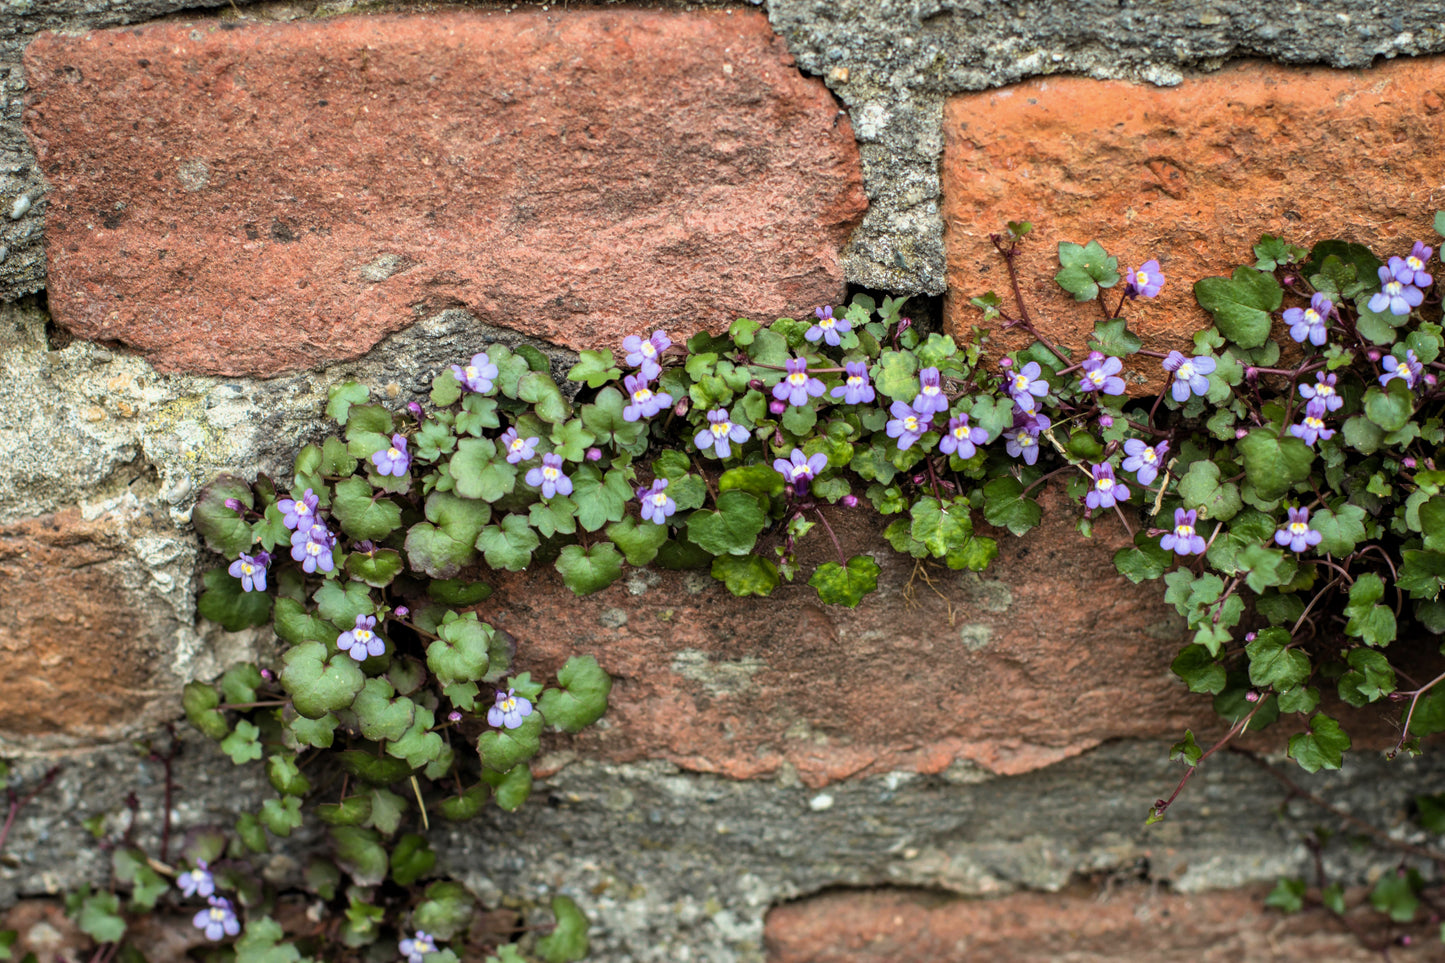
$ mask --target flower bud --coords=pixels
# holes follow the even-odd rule
[[[909,317],[901,317],[897,325],[896,334],[900,335],[911,327],[913,322]]]
[[[1254,703],[1258,702],[1260,698],[1260,694],[1255,691],[1248,691],[1245,696],[1246,701],[1250,703]]]
[[[786,403],[778,399],[774,399],[769,404],[769,410],[772,415],[779,416],[783,414],[787,407]]]
[[[1415,458],[1407,456],[1402,461],[1403,466],[1407,469],[1415,469],[1417,466],[1417,462]]]
[[[748,383],[748,387],[753,390],[761,390],[765,388],[765,384],[761,379],[753,378]]]
[[[406,618],[409,614],[409,607],[402,605],[398,605],[393,611],[395,616],[399,618]]]
[[[1434,387],[1437,383],[1437,378],[1435,374],[1428,372],[1424,374],[1423,379],[1424,383],[1428,386]]]
[[[1245,638],[1245,642],[1251,642],[1255,640],[1256,636],[1256,632],[1247,632]]]
[[[772,445],[776,448],[782,448],[784,444],[784,439],[781,431],[775,431],[772,441]]]
[[[1005,357],[1000,359],[999,363],[1000,367],[1007,369],[1013,365],[1013,361],[1010,357]]]
[[[274,680],[274,675],[270,669],[266,668],[260,668],[260,674],[263,679],[268,682]]]
[[[462,719],[462,713],[457,710],[452,710],[448,715],[448,720],[453,723],[459,723]]]
[[[845,507],[852,508],[857,506],[859,499],[851,493],[844,496],[841,500],[842,503]]]
[[[924,474],[917,474],[912,477],[913,484],[918,485],[922,484],[925,478]]]
[[[594,446],[587,449],[585,453],[585,457],[587,461],[594,462],[598,461],[603,457],[600,448]]]
[[[1107,414],[1101,414],[1098,418],[1098,424],[1103,428],[1108,428],[1113,426],[1114,420],[1112,416]]]
[[[1371,362],[1377,362],[1382,358],[1382,354],[1378,349],[1372,348],[1365,353]]]
[[[1401,946],[1410,946],[1413,942],[1410,934],[1402,934],[1399,938],[1399,942]]]
[[[1237,428],[1235,433],[1236,440],[1241,440],[1248,436],[1249,432],[1247,428]]]
[[[420,421],[424,419],[424,413],[419,403],[412,401],[407,404],[407,408],[414,418]]]
[[[1244,371],[1244,377],[1247,382],[1251,384],[1257,383],[1259,375],[1258,369],[1252,366],[1247,366]]]
[[[232,498],[227,498],[224,503],[225,507],[236,512],[242,511],[243,507],[242,503],[238,499]]]
[[[685,396],[676,403],[673,410],[676,416],[683,417],[688,413],[691,403],[691,399]]]

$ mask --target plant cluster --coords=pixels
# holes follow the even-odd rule
[[[475,902],[457,882],[429,879],[437,860],[423,836],[431,818],[468,819],[490,799],[509,810],[525,802],[544,727],[577,733],[604,713],[611,681],[591,656],[570,659],[552,685],[512,671],[517,642],[480,619],[488,572],[551,566],[578,595],[605,589],[629,566],[705,567],[734,594],[764,596],[805,575],[822,602],[854,606],[876,588],[880,566],[869,553],[845,558],[828,520],[866,500],[885,518],[890,546],[926,563],[980,572],[999,551],[991,531],[1028,532],[1043,516],[1035,494],[1051,481],[1078,505],[1080,535],[1113,518],[1133,536],[1113,561],[1131,581],[1158,579],[1193,633],[1172,666],[1191,691],[1210,695],[1229,732],[1207,750],[1187,731],[1172,753],[1189,766],[1175,793],[1149,810],[1159,820],[1201,762],[1242,732],[1297,718],[1286,752],[1306,771],[1338,768],[1351,741],[1322,692],[1350,706],[1403,702],[1399,751],[1445,728],[1445,674],[1421,681],[1398,638],[1419,640],[1445,632],[1445,480],[1440,305],[1433,250],[1422,242],[1384,263],[1362,245],[1326,240],[1308,251],[1266,235],[1252,263],[1193,288],[1214,321],[1186,352],[1148,350],[1126,316],[1166,285],[1157,260],[1123,272],[1098,242],[1059,245],[1059,285],[1100,314],[1084,352],[1040,337],[1021,296],[1014,261],[1030,226],[1015,223],[995,241],[1013,279],[1013,308],[992,292],[975,299],[982,328],[1013,328],[1033,339],[1024,349],[998,354],[984,329],[968,345],[912,326],[899,299],[858,296],[840,314],[821,306],[810,319],[738,320],[723,334],[629,336],[620,350],[584,351],[567,376],[578,388],[570,401],[535,348],[495,346],[435,376],[428,403],[389,411],[356,382],[334,386],[326,409],[342,433],[299,452],[290,488],[223,475],[199,493],[194,526],[226,563],[204,575],[199,612],[230,630],[270,624],[285,647],[276,666],[233,666],[217,683],[186,686],[186,716],[238,763],[263,762],[277,795],[226,833],[192,833],[180,865],[117,846],[115,876],[131,893],[82,893],[74,903],[83,928],[109,947],[124,945],[125,913],[151,908],[175,877],[218,961],[340,960],[389,941],[409,963],[444,963],[457,939],[510,959],[571,960],[586,952],[586,922],[569,899],[555,900],[556,930],[540,939],[477,931]],[[301,932],[285,932],[274,916],[290,895],[265,882],[250,860],[304,825],[307,811],[327,827],[333,853],[309,865],[299,895],[326,908]],[[798,543],[818,529],[832,540],[838,559],[800,572]],[[1129,393],[1153,378],[1163,389],[1142,398]]]

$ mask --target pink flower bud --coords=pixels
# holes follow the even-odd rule
[[[1098,419],[1098,423],[1100,427],[1107,428],[1112,427],[1114,423],[1113,417],[1107,414],[1101,414]]]
[[[772,415],[779,416],[783,414],[787,407],[784,401],[774,399],[769,404],[769,410]]]
[[[407,408],[410,413],[419,421],[424,418],[423,410],[418,402],[413,401],[408,403]]]
[[[761,390],[765,388],[765,383],[760,379],[753,378],[748,383],[748,387],[753,390]]]
[[[1255,640],[1256,636],[1256,632],[1248,632],[1245,637],[1245,642],[1251,642]]]
[[[1415,458],[1407,456],[1402,461],[1403,467],[1410,469],[1415,469],[1417,466],[1417,462]]]
[[[856,507],[858,503],[858,497],[850,493],[844,496],[841,501],[844,506],[850,508]]]
[[[1260,698],[1260,693],[1253,691],[1249,691],[1245,696],[1246,701],[1250,703],[1254,703],[1258,702]]]
[[[1423,380],[1425,384],[1432,387],[1436,385],[1438,380],[1435,374],[1427,372],[1423,377]]]
[[[260,668],[260,674],[264,681],[272,681],[274,678],[272,671],[266,668]]]
[[[675,404],[674,409],[675,416],[684,417],[690,408],[691,398],[684,397]]]
[[[1405,946],[1410,946],[1412,943],[1412,938],[1410,934],[1402,934],[1399,938],[1400,945]]]
[[[1372,348],[1367,351],[1366,354],[1370,361],[1377,362],[1381,359],[1382,354],[1378,349]]]
[[[242,503],[238,499],[232,498],[227,498],[224,503],[225,507],[233,511],[242,511],[243,507]]]
[[[1252,366],[1245,367],[1244,376],[1246,381],[1252,384],[1258,381],[1259,374],[1258,369]]]
[[[1249,432],[1248,429],[1242,428],[1237,428],[1235,432],[1236,440],[1240,440],[1248,436]]]
[[[453,723],[459,723],[462,719],[462,713],[457,710],[452,710],[448,715],[448,720]]]
[[[594,446],[587,449],[585,455],[586,460],[593,462],[599,461],[602,457],[602,453],[600,449]]]
[[[1013,363],[1012,359],[1008,357],[1005,357],[999,360],[999,366],[1006,369],[1011,367]]]
[[[406,618],[409,614],[409,608],[403,605],[395,606],[394,615],[398,618]]]
[[[918,474],[912,477],[912,481],[914,485],[922,484],[925,478],[925,476],[921,474]]]

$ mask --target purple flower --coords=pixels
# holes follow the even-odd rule
[[[676,511],[675,501],[664,492],[669,484],[668,479],[660,478],[654,480],[650,488],[640,488],[635,491],[642,506],[642,519],[659,525],[664,524],[666,519]]]
[[[1410,389],[1415,388],[1423,372],[1423,365],[1418,359],[1412,349],[1407,349],[1403,363],[1393,355],[1384,356],[1381,363],[1386,372],[1379,377],[1379,383],[1383,386],[1387,385],[1389,381],[1395,378],[1403,378]]]
[[[514,465],[531,459],[536,456],[535,447],[540,441],[539,437],[522,438],[514,427],[509,427],[500,438],[501,446],[506,453],[506,461]]]
[[[912,408],[920,414],[930,415],[949,410],[949,400],[942,390],[939,370],[934,366],[919,371],[920,390],[912,403]]]
[[[731,421],[731,417],[727,409],[719,408],[707,413],[708,424],[695,435],[695,446],[719,459],[725,459],[731,455],[731,443],[742,444],[749,438],[748,429]]]
[[[838,346],[840,342],[840,335],[847,333],[851,330],[851,322],[845,319],[834,318],[831,305],[815,309],[817,323],[813,325],[806,331],[804,336],[807,341],[814,343],[823,338],[829,346]]]
[[[340,650],[348,653],[351,658],[359,662],[364,660],[369,656],[379,656],[385,653],[385,642],[373,630],[377,620],[374,616],[358,615],[355,619],[354,629],[341,633],[337,640],[337,645]]]
[[[564,496],[572,494],[573,486],[569,478],[562,472],[563,462],[562,457],[554,453],[549,453],[542,456],[542,466],[531,468],[525,477],[526,484],[540,488],[544,498],[550,498],[559,493]]]
[[[1122,378],[1117,376],[1122,368],[1122,360],[1115,357],[1105,357],[1101,352],[1092,352],[1081,365],[1082,373],[1078,390],[1085,392],[1101,391],[1108,395],[1120,395],[1124,393],[1126,386]]]
[[[309,528],[315,520],[315,512],[319,502],[319,497],[308,487],[300,500],[286,499],[279,500],[276,507],[284,513],[283,523],[287,528],[295,531]]]
[[[1031,362],[1020,370],[1011,373],[1005,372],[1008,393],[1020,410],[1027,414],[1033,413],[1035,409],[1035,398],[1045,398],[1050,390],[1047,382],[1041,379],[1041,366],[1036,362]]]
[[[827,456],[820,452],[807,459],[801,449],[795,448],[790,452],[790,460],[775,459],[773,466],[787,481],[800,489],[805,489],[808,483],[827,466]]]
[[[1368,303],[1368,309],[1378,313],[1387,309],[1396,316],[1407,316],[1413,307],[1419,306],[1423,300],[1423,292],[1413,285],[1402,280],[1388,267],[1381,267],[1377,270],[1381,285],[1381,291],[1373,296]],[[1402,271],[1410,270],[1401,259],[1395,258],[1394,261],[1399,261]]]
[[[393,434],[391,441],[391,446],[384,450],[373,453],[371,457],[379,475],[399,477],[406,475],[410,465],[411,457],[407,451],[407,440],[402,434]]]
[[[1429,286],[1434,278],[1424,269],[1433,254],[1433,249],[1420,241],[1416,241],[1413,246],[1410,255],[1403,259],[1404,265],[1411,273],[1411,277],[1402,277],[1400,273],[1396,271],[1395,276],[1404,282],[1412,284],[1419,288],[1424,288]]]
[[[223,897],[209,896],[210,909],[198,911],[193,918],[193,925],[197,928],[203,930],[207,938],[214,941],[219,941],[225,936],[236,936],[240,930],[239,922],[234,912],[231,902]]]
[[[1163,536],[1160,544],[1162,549],[1171,550],[1180,555],[1194,555],[1203,554],[1207,547],[1204,538],[1196,533],[1195,528],[1197,513],[1194,509],[1187,511],[1179,507],[1175,511],[1175,528]]]
[[[1327,410],[1323,399],[1316,398],[1307,403],[1305,414],[1300,424],[1291,425],[1289,429],[1290,434],[1302,440],[1308,445],[1313,446],[1317,438],[1327,440],[1333,436],[1334,430],[1326,428],[1323,418]]]
[[[1024,418],[1014,429],[1003,434],[1006,451],[1011,457],[1020,457],[1029,465],[1035,464],[1039,454],[1038,438],[1040,434],[1051,426],[1051,421],[1046,415],[1038,414]]]
[[[1159,294],[1166,279],[1161,271],[1159,262],[1155,259],[1151,259],[1136,269],[1132,269],[1128,272],[1126,282],[1126,292],[1132,296],[1138,296],[1153,298]]]
[[[439,952],[435,938],[418,929],[413,938],[401,940],[398,945],[398,950],[406,956],[406,963],[424,963],[424,955]]]
[[[889,437],[897,439],[898,450],[906,450],[921,438],[932,426],[932,416],[922,417],[917,410],[901,401],[894,401],[889,409],[894,418],[887,422],[886,430]]]
[[[976,426],[970,427],[969,416],[965,414],[954,417],[949,420],[947,431],[940,440],[938,447],[940,451],[946,454],[955,454],[962,459],[972,458],[976,452],[976,446],[987,441],[988,433],[986,429]]]
[[[208,863],[204,860],[197,860],[194,868],[178,875],[175,883],[186,897],[198,896],[203,897],[208,897],[214,894],[214,879],[208,868]]]
[[[671,405],[672,401],[670,394],[661,391],[655,392],[650,389],[645,371],[636,375],[629,375],[624,380],[631,402],[623,411],[624,421],[635,422],[642,418],[649,418]]]
[[[1169,442],[1165,440],[1152,447],[1137,439],[1127,439],[1124,443],[1125,458],[1121,466],[1122,471],[1135,472],[1138,483],[1145,486],[1150,485],[1157,477],[1169,448]]]
[[[1309,527],[1309,508],[1288,508],[1288,523],[1274,533],[1274,541],[1281,546],[1287,546],[1292,551],[1298,553],[1321,543],[1324,534]]]
[[[522,725],[524,719],[532,713],[533,705],[528,699],[516,695],[514,689],[508,688],[505,693],[497,691],[495,705],[488,710],[488,721],[491,726],[515,729]]]
[[[1327,411],[1335,411],[1341,408],[1345,403],[1334,387],[1337,381],[1337,377],[1334,373],[1327,374],[1322,371],[1317,373],[1317,383],[1313,385],[1303,384],[1299,386],[1299,392],[1301,396],[1308,400],[1320,399],[1325,403]]]
[[[228,567],[229,574],[241,580],[243,592],[259,591],[264,592],[266,588],[266,567],[270,560],[270,555],[264,551],[253,557],[244,553]]]
[[[1115,479],[1112,466],[1107,463],[1094,464],[1091,469],[1095,485],[1085,496],[1086,506],[1091,509],[1107,508],[1112,507],[1118,502],[1127,501],[1130,496],[1128,487]]]
[[[794,406],[804,406],[810,397],[820,397],[826,390],[822,382],[807,373],[807,359],[798,358],[787,360],[785,366],[787,375],[772,388],[773,398]]]
[[[1171,393],[1174,400],[1181,403],[1187,401],[1192,394],[1203,397],[1209,390],[1209,382],[1207,376],[1215,370],[1217,362],[1210,356],[1196,356],[1188,359],[1178,351],[1173,349],[1162,363],[1164,370],[1174,375]]]
[[[303,531],[299,529],[292,535],[292,558],[302,563],[303,569],[308,575],[316,571],[331,572],[334,566],[332,551],[334,538],[324,524],[316,523]]]
[[[644,379],[650,379],[657,376],[661,372],[660,357],[673,343],[661,329],[654,331],[648,340],[644,341],[640,336],[632,335],[624,339],[623,348],[626,352],[625,363],[629,366],[642,368],[641,373]]]
[[[1298,343],[1303,343],[1307,340],[1314,346],[1324,346],[1326,339],[1326,320],[1334,307],[1332,301],[1322,293],[1317,293],[1312,296],[1310,307],[1303,309],[1296,307],[1283,311],[1283,320],[1290,325],[1290,337]]]
[[[875,389],[870,384],[866,362],[846,362],[845,367],[846,377],[843,384],[835,387],[829,392],[831,398],[841,399],[847,404],[874,402],[876,395]]]
[[[458,381],[465,387],[473,392],[482,393],[490,392],[499,373],[497,366],[490,361],[488,354],[484,351],[474,355],[467,366],[452,365],[451,370]]]

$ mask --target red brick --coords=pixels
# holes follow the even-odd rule
[[[1013,307],[1005,270],[988,237],[1008,220],[1030,220],[1036,227],[1019,262],[1025,295],[1046,336],[1078,347],[1099,317],[1096,305],[1079,305],[1053,283],[1058,242],[1098,239],[1125,269],[1157,256],[1168,279],[1162,296],[1128,311],[1151,349],[1188,348],[1194,332],[1210,321],[1191,295],[1193,282],[1254,261],[1252,246],[1264,232],[1307,246],[1330,237],[1356,241],[1403,254],[1415,238],[1431,236],[1431,216],[1442,203],[1431,194],[1445,179],[1445,114],[1438,109],[1445,83],[1445,58],[1402,59],[1366,71],[1296,68],[1246,62],[1166,88],[1073,77],[1038,79],[995,91],[951,97],[946,106],[943,181],[948,273],[947,323],[956,334],[967,334],[980,317],[968,299],[992,288]],[[1156,363],[1141,367],[1158,383]],[[1275,337],[1288,341],[1283,324]]]
[[[769,963],[956,963],[975,960],[999,963],[1289,963],[1307,960],[1368,963],[1382,959],[1378,951],[1367,951],[1348,930],[1322,909],[1287,917],[1263,907],[1264,892],[1254,890],[1185,895],[1137,886],[1065,895],[1023,893],[992,900],[962,900],[935,893],[894,890],[832,893],[779,907],[769,914],[765,934]],[[1416,927],[1411,948],[1391,947],[1390,959],[1405,961],[1437,959],[1439,936],[1423,924]],[[1385,933],[1380,915],[1367,910],[1352,922],[1364,936],[1378,944],[1400,932]],[[1351,906],[1364,901],[1358,892],[1350,897]]]
[[[158,677],[172,657],[167,648],[174,643],[175,622],[162,621],[137,595],[135,586],[149,577],[124,550],[122,537],[114,518],[84,519],[72,509],[57,514],[0,526],[0,626],[0,654],[6,669],[0,676],[0,739],[20,739],[32,748],[48,744],[53,738],[112,739],[139,726],[175,715],[178,703],[174,689],[156,685]]]
[[[46,234],[49,306],[58,322],[81,337],[119,342],[145,353],[160,370],[263,375],[355,357],[426,312],[461,305],[482,321],[576,348],[611,346],[638,329],[719,329],[740,314],[774,317],[838,299],[844,288],[838,252],[866,206],[852,130],[822,83],[802,76],[761,12],[545,11],[435,11],[282,24],[167,23],[74,36],[42,35],[28,46],[25,63],[31,98],[25,121],[48,183]]]

